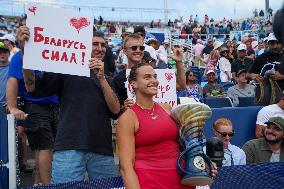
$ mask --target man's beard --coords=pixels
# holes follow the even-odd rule
[[[264,138],[266,142],[272,144],[276,144],[282,142],[283,138],[277,138],[272,140],[268,139],[267,138],[265,134],[264,133]]]

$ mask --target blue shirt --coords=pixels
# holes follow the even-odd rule
[[[23,64],[22,55],[21,51],[18,51],[12,58],[11,62],[10,62],[8,74],[8,78],[10,78],[10,77],[18,79],[19,83],[18,84],[18,96],[20,96],[24,97],[27,101],[36,103],[53,104],[53,105],[58,104],[58,99],[57,95],[47,96],[49,97],[38,98],[34,98],[27,93],[24,82],[23,77],[22,68]],[[37,75],[42,73],[39,71],[35,71],[36,76]]]
[[[6,83],[7,82],[8,68],[10,67],[6,66],[0,66],[0,108],[5,104],[6,100]]]

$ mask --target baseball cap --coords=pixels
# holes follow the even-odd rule
[[[267,42],[272,41],[278,41],[274,34],[275,33],[270,33],[268,37],[267,38]]]
[[[238,51],[244,50],[248,50],[247,49],[246,45],[241,43],[237,48]]]
[[[214,73],[215,75],[215,71],[213,70],[209,70],[206,72],[206,76],[207,75],[211,73]]]
[[[158,40],[156,38],[152,37],[151,37],[146,40],[146,44],[148,44],[152,41],[158,42]]]
[[[0,51],[6,51],[10,52],[9,47],[8,49],[8,45],[7,47],[3,42],[0,42]]]
[[[246,74],[247,72],[247,70],[246,69],[242,69],[238,71],[236,75],[238,77],[240,74],[245,72]]]
[[[274,117],[270,118],[266,123],[265,121],[265,124],[269,124],[273,123],[274,124],[281,129],[284,130],[284,119],[280,117]]]
[[[14,43],[15,45],[16,41],[16,40],[14,36],[10,34],[5,34],[4,36],[0,37],[1,40],[8,40]]]

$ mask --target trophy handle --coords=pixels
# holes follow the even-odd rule
[[[179,173],[182,174],[186,174],[199,173],[193,170],[191,173],[183,169],[181,165],[182,158],[185,156],[188,151],[192,150],[195,146],[196,145],[192,146],[191,146],[182,152],[177,160],[177,168]],[[213,164],[209,157],[202,152],[195,152],[190,155],[190,158],[194,156],[201,156],[204,160],[209,166],[210,170],[209,171],[209,175],[212,177],[213,174],[212,171],[214,168]]]

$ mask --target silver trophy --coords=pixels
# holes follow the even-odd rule
[[[205,145],[205,137],[203,133],[203,130],[205,123],[212,114],[211,109],[207,105],[200,103],[193,104],[184,104],[176,106],[172,111],[171,115],[176,122],[178,123],[181,142],[183,147],[184,148],[177,161],[177,168],[182,177],[181,184],[189,186],[198,186],[211,185],[213,181],[212,176],[213,164],[209,158],[204,154],[203,149]],[[209,174],[205,168],[206,162],[210,169]]]

